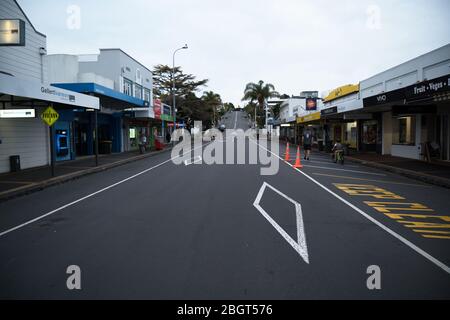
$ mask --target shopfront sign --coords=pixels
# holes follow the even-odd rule
[[[173,117],[169,115],[165,114],[161,114],[160,117],[160,119],[168,122],[173,122]]]
[[[157,99],[154,99],[154,118],[160,120],[161,118],[161,111],[162,105],[161,100]]]
[[[0,46],[25,46],[25,21],[18,19],[0,19]]]
[[[336,106],[334,107],[329,108],[322,110],[321,111],[321,115],[324,116],[328,116],[333,115],[338,113],[338,107]]]
[[[359,84],[355,85],[345,85],[337,88],[331,91],[327,97],[325,97],[323,101],[326,102],[334,100],[356,92],[359,92]]]
[[[298,124],[305,123],[313,121],[320,120],[321,118],[321,114],[320,112],[316,112],[308,115],[297,118],[297,122]]]
[[[407,101],[420,100],[430,98],[435,94],[448,91],[450,90],[450,75],[446,76],[427,81],[423,82],[419,84],[408,87],[405,90],[405,97]]]
[[[0,73],[0,93],[8,95],[21,97],[45,101],[93,109],[99,109],[99,98],[56,87],[36,81],[32,81],[18,78]]]
[[[35,109],[1,109],[0,112],[0,118],[35,118]]]
[[[315,98],[306,98],[306,110],[309,111],[313,111],[317,110],[317,99]]]
[[[395,102],[403,101],[405,97],[404,96],[404,90],[402,89],[398,89],[398,90],[382,93],[378,95],[366,98],[363,99],[363,103],[364,107],[366,107],[382,105]]]
[[[41,115],[41,119],[49,126],[51,126],[58,120],[59,116],[59,115],[50,105]]]
[[[401,104],[405,104],[407,102],[417,101],[430,99],[439,94],[450,91],[450,75],[446,75],[446,76],[423,82],[400,89],[383,93],[363,99],[364,107],[374,106],[400,102]]]

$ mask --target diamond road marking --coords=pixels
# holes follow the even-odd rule
[[[253,205],[280,234],[292,247],[303,259],[305,262],[309,264],[309,259],[303,221],[301,204],[297,202],[270,185],[268,183],[264,182],[258,193],[257,197],[254,202]],[[271,189],[275,192],[289,201],[294,204],[296,213],[297,237],[297,241],[291,238],[287,232],[273,220],[271,216],[260,206],[260,202],[265,191],[267,187]]]

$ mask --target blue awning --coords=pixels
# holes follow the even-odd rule
[[[65,89],[76,92],[88,94],[93,94],[99,97],[102,105],[106,107],[125,109],[125,108],[138,107],[149,107],[149,102],[144,100],[133,97],[125,94],[100,85],[93,83],[54,83],[53,86]]]

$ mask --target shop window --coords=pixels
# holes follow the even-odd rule
[[[415,117],[407,116],[409,117],[401,117],[393,119],[393,144],[408,145],[415,145],[415,141],[416,125]]]
[[[129,80],[125,78],[123,80],[123,93],[127,95],[132,96],[132,88],[133,84],[132,81]]]
[[[362,136],[363,143],[369,145],[373,145],[377,143],[377,126],[378,122],[375,120],[371,121],[367,121],[363,123],[363,138]]]
[[[150,102],[150,91],[149,89],[145,89],[144,87],[144,100]]]
[[[135,84],[135,94],[134,96],[139,99],[142,99],[142,86],[141,86],[137,84]]]

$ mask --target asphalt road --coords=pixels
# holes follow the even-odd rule
[[[441,219],[430,219],[429,215],[445,216],[448,212],[448,190],[355,164],[336,165],[326,155],[314,154],[299,172],[280,160],[277,175],[261,176],[261,165],[173,164],[167,153],[90,176],[0,204],[0,299],[104,299],[108,298],[167,299],[316,299],[321,298],[358,299],[450,299],[450,241],[444,232],[449,231],[449,223]],[[242,112],[230,112],[222,119],[228,129],[248,129],[249,123]],[[66,268],[75,264],[81,268],[81,290],[68,290]],[[380,268],[381,290],[367,289],[367,268],[374,265]],[[408,227],[411,220],[435,224]],[[279,152],[273,151],[283,157],[285,147],[282,143]],[[230,135],[212,144],[224,144]],[[415,216],[387,216],[395,213]],[[248,146],[259,142],[247,141]]]

